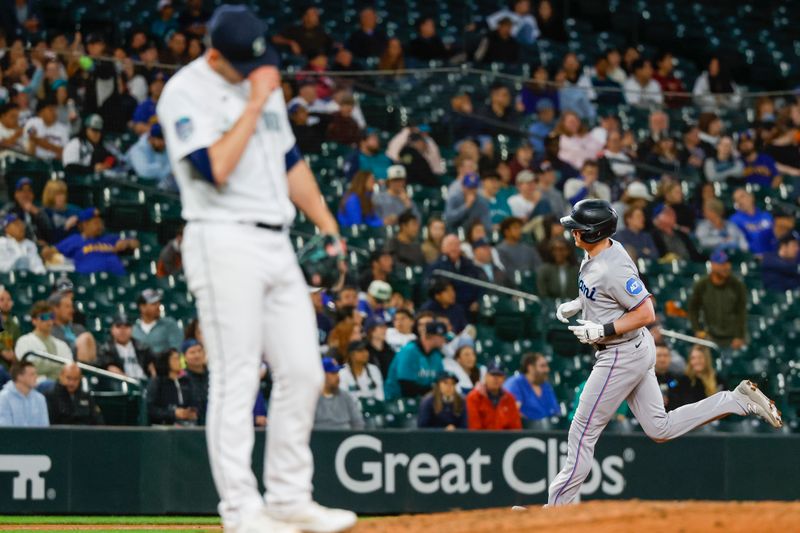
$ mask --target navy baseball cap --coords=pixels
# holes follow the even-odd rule
[[[436,381],[437,383],[446,380],[452,380],[456,385],[458,382],[458,378],[451,372],[445,370],[445,371],[440,372],[437,376]]]
[[[32,182],[31,178],[27,177],[22,177],[17,180],[17,181],[15,185],[15,190],[18,191],[23,187],[27,185],[32,187],[33,182]]]
[[[447,333],[447,327],[443,322],[435,321],[426,324],[425,330],[426,334],[431,336],[435,335],[444,337]]]
[[[729,263],[729,258],[727,254],[726,254],[724,250],[717,250],[711,254],[710,259],[711,263],[720,264]]]
[[[384,326],[387,324],[382,317],[378,315],[374,315],[364,320],[364,328],[366,331],[370,331],[375,328],[380,326]]]
[[[3,222],[3,226],[4,228],[8,226],[10,224],[15,221],[20,220],[18,216],[17,215],[13,213],[9,213],[4,217]]]
[[[99,216],[99,210],[93,207],[88,207],[90,208],[86,208],[79,212],[78,217],[78,222],[85,222]]]
[[[149,137],[158,138],[163,138],[163,133],[162,126],[158,123],[154,123],[151,127],[149,133]]]
[[[358,340],[349,343],[348,345],[347,352],[349,353],[368,350],[368,343],[364,340]]]
[[[125,312],[120,312],[115,314],[112,320],[112,324],[117,326],[122,325],[131,326],[133,323],[129,316]]]
[[[482,247],[491,247],[491,245],[486,239],[482,238],[481,238],[477,240],[472,244],[472,248],[475,249]]]
[[[267,25],[252,12],[249,7],[242,5],[222,5],[215,10],[209,22],[209,34],[211,47],[217,49],[243,77],[247,77],[252,71],[260,67],[269,65],[274,66],[279,66],[279,57],[275,50],[268,44]]]
[[[184,353],[192,347],[200,345],[200,343],[197,339],[191,338],[184,340],[182,344],[181,345],[181,353]]]
[[[506,374],[505,370],[496,362],[492,361],[487,366],[487,373],[493,375],[500,375],[505,376]]]
[[[469,173],[464,176],[463,180],[462,185],[465,188],[471,189],[475,189],[479,187],[480,181],[480,176],[476,173]]]
[[[342,367],[338,364],[334,358],[330,357],[323,357],[322,360],[323,369],[325,373],[338,373]]]

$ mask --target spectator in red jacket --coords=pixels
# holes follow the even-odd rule
[[[467,396],[467,406],[468,428],[472,430],[505,430],[522,429],[521,418],[514,396],[503,389],[503,384],[505,380],[505,373],[503,369],[491,363],[483,382],[475,387]]]

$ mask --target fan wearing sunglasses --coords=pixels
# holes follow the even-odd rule
[[[49,304],[43,300],[33,303],[30,313],[32,323],[34,327],[33,331],[19,338],[15,347],[16,359],[21,360],[24,355],[31,351],[42,351],[68,359],[73,361],[73,355],[68,345],[63,341],[58,339],[52,335],[52,331],[54,320],[54,315]],[[30,358],[36,367],[41,380],[51,380],[52,384],[57,380],[62,366],[60,364],[39,358]]]

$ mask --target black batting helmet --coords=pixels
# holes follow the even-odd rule
[[[573,208],[571,214],[560,219],[561,224],[567,229],[580,231],[582,241],[589,243],[594,243],[611,236],[616,232],[618,217],[617,213],[607,201],[595,199],[589,199],[578,202]]]

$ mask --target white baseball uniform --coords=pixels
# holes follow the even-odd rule
[[[747,415],[748,411],[730,391],[719,392],[701,401],[665,413],[662,394],[655,373],[655,346],[653,338],[645,327],[624,334],[601,339],[602,343],[597,345],[596,362],[583,390],[568,436],[568,455],[564,465],[549,487],[548,506],[562,505],[575,501],[582,484],[591,471],[594,448],[601,433],[624,399],[647,435],[658,442],[670,440],[710,421],[729,414]],[[612,245],[591,258],[586,254],[581,265],[579,275],[579,295],[583,319],[599,324],[612,322],[642,304],[650,295],[640,278],[636,266],[620,243],[612,240]]]
[[[182,248],[183,262],[189,286],[195,296],[209,361],[210,379],[206,433],[212,473],[221,499],[219,511],[227,528],[264,507],[250,463],[254,438],[252,411],[259,383],[259,369],[264,356],[275,379],[270,404],[265,475],[267,505],[302,504],[311,501],[313,464],[309,441],[316,402],[324,380],[316,338],[315,317],[304,278],[286,231],[256,227],[257,223],[288,228],[296,212],[289,198],[285,155],[295,144],[281,90],[274,91],[264,106],[262,117],[227,185],[219,189],[204,179],[186,157],[194,151],[212,146],[240,117],[249,96],[249,83],[230,84],[210,68],[203,56],[180,70],[166,85],[156,110],[162,125],[170,159],[181,194],[183,216],[187,221]]]

